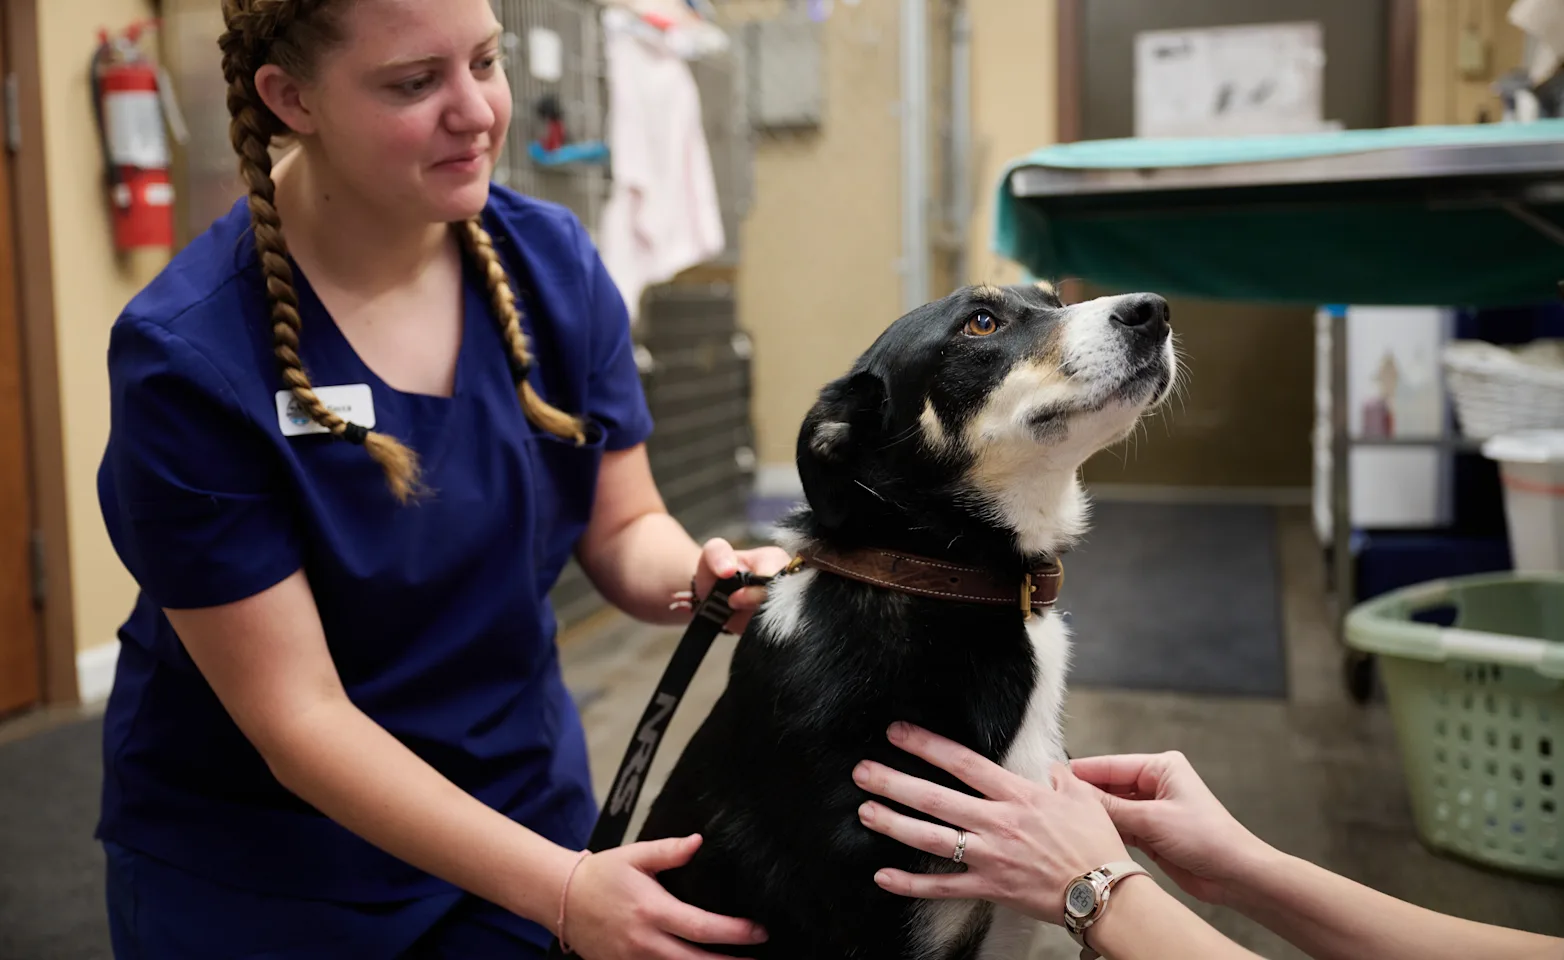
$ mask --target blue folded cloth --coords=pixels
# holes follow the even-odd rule
[[[1198,138],[1125,138],[1075,142],[1044,147],[1012,163],[1010,167],[1037,166],[1079,169],[1127,169],[1194,166],[1277,161],[1419,146],[1481,145],[1559,141],[1564,146],[1564,119],[1548,119],[1535,122],[1402,127],[1327,131],[1303,134]]]
[[[601,141],[594,140],[571,143],[552,151],[546,150],[535,141],[529,142],[529,154],[534,163],[543,166],[560,166],[572,164],[599,164],[607,162],[609,155],[608,147]]]

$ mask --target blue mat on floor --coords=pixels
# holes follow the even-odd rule
[[[1070,686],[1159,690],[1198,694],[1285,697],[1287,689],[1274,509],[1262,506],[1101,502],[1094,504],[1092,526],[1083,541],[1065,557],[1065,580],[1059,608],[1068,615],[1075,644]]]

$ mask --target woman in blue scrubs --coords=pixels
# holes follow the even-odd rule
[[[690,858],[698,836],[580,856],[596,815],[580,718],[562,682],[547,593],[572,552],[607,599],[643,621],[678,622],[669,599],[744,568],[770,574],[787,562],[778,548],[739,552],[720,540],[699,547],[664,510],[643,450],[651,425],[633,357],[626,308],[581,225],[569,212],[490,184],[513,110],[489,0],[224,0],[223,53],[234,140],[249,193],[128,305],[111,332],[112,428],[98,483],[102,508],[115,548],[139,584],[105,721],[105,779],[99,835],[108,853],[109,912],[118,958],[540,957],[555,932],[587,959],[710,957],[698,944],[751,944],[765,935],[746,919],[713,916],[672,899],[653,876]],[[738,630],[761,598],[748,590],[736,598]],[[283,135],[298,144],[274,169],[268,147]]]

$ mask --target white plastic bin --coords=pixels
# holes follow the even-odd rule
[[[1482,448],[1485,456],[1499,463],[1514,568],[1520,571],[1564,571],[1564,430],[1534,430],[1502,434],[1487,441]]]

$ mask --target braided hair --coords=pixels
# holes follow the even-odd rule
[[[404,503],[422,492],[417,454],[398,439],[344,420],[320,401],[298,354],[302,321],[288,251],[275,201],[276,187],[272,177],[271,143],[291,131],[267,106],[256,88],[255,77],[260,67],[272,63],[296,78],[308,78],[320,52],[344,40],[337,17],[344,0],[221,0],[226,29],[219,41],[226,83],[232,144],[239,158],[241,176],[247,187],[251,223],[270,307],[275,354],[283,381],[304,412],[332,435],[363,447],[382,469],[393,496]],[[455,225],[462,248],[483,272],[523,411],[533,425],[555,436],[584,443],[582,421],[544,402],[528,381],[533,359],[509,277],[479,216]]]

